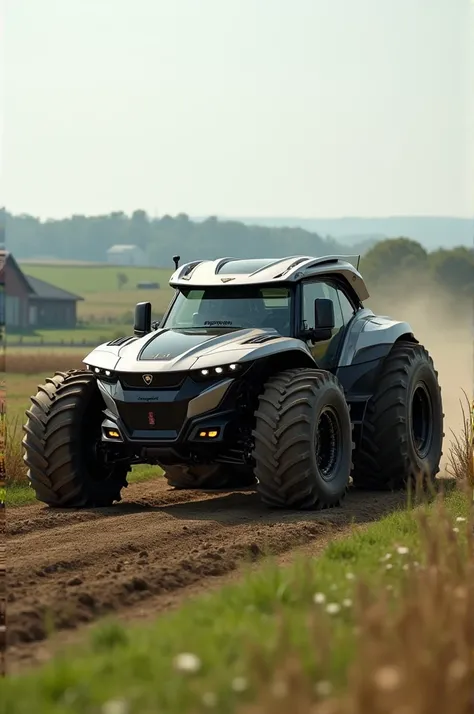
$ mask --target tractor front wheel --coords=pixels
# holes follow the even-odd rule
[[[101,456],[101,425],[103,418],[104,403],[93,374],[85,370],[76,370],[65,373],[57,373],[40,386],[27,413],[28,420],[23,428],[25,435],[22,442],[25,451],[24,460],[28,468],[29,481],[36,494],[37,499],[50,506],[75,508],[101,506],[108,506],[121,499],[120,492],[127,484],[128,465],[110,465]]]

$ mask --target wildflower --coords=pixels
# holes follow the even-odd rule
[[[409,553],[409,549],[407,547],[403,546],[399,546],[397,549],[397,553],[400,555],[405,555]]]
[[[455,522],[462,523],[466,522],[467,519],[464,517],[457,517]]]
[[[329,603],[326,608],[326,612],[331,615],[334,615],[339,613],[341,608],[339,604],[335,603]]]
[[[248,685],[246,678],[239,676],[241,677],[235,677],[232,682],[232,690],[239,693],[244,691],[247,689]]]
[[[380,559],[380,562],[386,562],[386,561],[391,559],[392,556],[391,553],[388,553]]]
[[[202,701],[205,707],[211,707],[209,708],[216,706],[217,702],[217,697],[215,693],[211,692],[205,692],[202,697]]]
[[[316,683],[315,688],[316,693],[321,697],[326,697],[330,695],[332,691],[332,686],[330,682],[328,681],[320,681]]]
[[[409,565],[406,563],[405,563],[402,568],[405,572],[406,571],[409,569]]]
[[[454,527],[453,530],[454,533],[459,533],[459,529],[458,527]]]
[[[351,572],[347,572],[346,575],[346,579],[351,581],[352,580],[356,579],[355,578],[354,574]]]
[[[387,571],[388,570],[389,570],[393,568],[393,565],[390,563],[389,563],[385,566]]]
[[[322,604],[325,602],[326,598],[327,597],[323,594],[325,593],[317,592],[313,597],[313,602],[316,604]]]
[[[174,662],[175,669],[182,672],[192,673],[196,673],[200,669],[201,665],[201,661],[195,654],[189,653],[181,653],[175,657]]]
[[[353,604],[351,599],[349,598],[345,598],[342,602],[343,606],[347,608],[350,608],[352,605]]]
[[[121,699],[114,700],[110,700],[104,703],[101,710],[102,714],[128,714],[129,710],[128,704],[125,700]]]
[[[388,692],[393,691],[398,688],[401,682],[401,676],[399,670],[393,666],[384,666],[377,670],[374,676],[375,685],[380,689]]]

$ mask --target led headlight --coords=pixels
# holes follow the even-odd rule
[[[86,365],[86,369],[93,372],[97,377],[105,378],[110,379],[114,377],[114,373],[112,370],[95,367],[88,365]]]
[[[199,370],[199,375],[202,377],[228,376],[233,375],[241,369],[241,365],[237,363],[233,363],[228,365],[221,365],[214,367],[210,368],[206,368]]]

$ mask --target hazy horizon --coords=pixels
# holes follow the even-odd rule
[[[473,4],[466,0],[338,0],[179,0],[66,0],[3,0],[5,73],[0,99],[5,114],[2,164],[3,202],[12,214],[27,213],[44,219],[145,209],[151,216],[183,212],[195,217],[274,218],[310,219],[416,217],[472,218],[474,214],[473,137]]]

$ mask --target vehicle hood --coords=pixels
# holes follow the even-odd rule
[[[88,365],[119,372],[168,371],[184,371],[228,364],[235,361],[245,361],[262,357],[283,349],[302,349],[310,354],[305,344],[299,340],[281,336],[275,329],[242,329],[229,331],[199,328],[190,330],[182,329],[161,329],[138,339],[118,340],[102,345],[91,352],[83,361]]]

